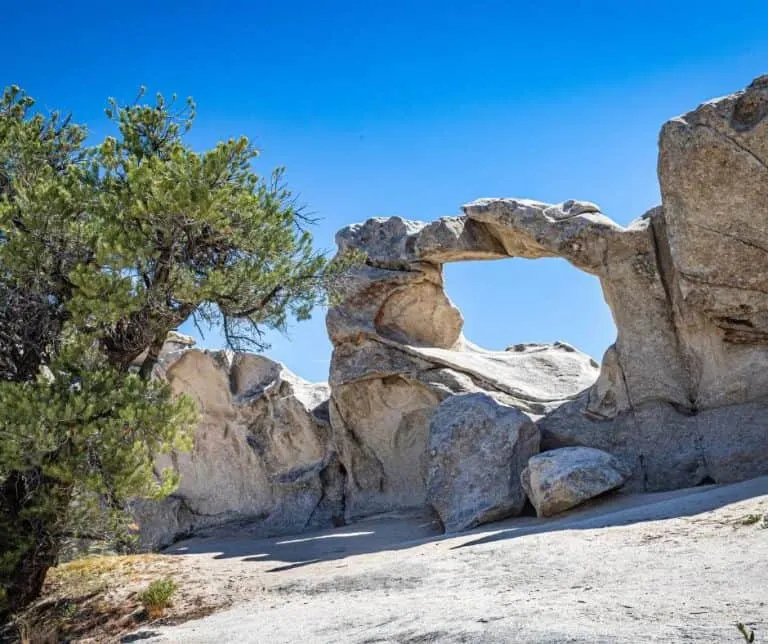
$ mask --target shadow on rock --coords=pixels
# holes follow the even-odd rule
[[[407,548],[424,542],[443,538],[441,523],[431,511],[424,510],[410,513],[387,514],[359,521],[344,527],[286,537],[255,539],[243,532],[220,537],[194,538],[180,542],[164,550],[164,554],[177,555],[198,555],[213,554],[214,559],[238,558],[246,562],[278,562],[282,564],[266,571],[280,572],[322,561],[340,559],[361,554]]]

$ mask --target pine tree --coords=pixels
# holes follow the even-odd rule
[[[132,105],[122,106],[112,99],[106,112],[118,131],[95,146],[85,146],[85,128],[58,114],[36,113],[33,100],[17,87],[9,87],[0,100],[0,611],[18,611],[39,595],[47,570],[56,563],[63,540],[69,537],[113,535],[123,523],[125,502],[133,497],[162,497],[178,483],[173,472],[154,473],[155,455],[189,446],[197,412],[188,398],[174,398],[166,384],[151,377],[166,335],[186,321],[220,326],[231,349],[263,348],[265,330],[284,329],[289,318],[305,319],[322,299],[346,262],[329,263],[313,246],[307,219],[296,206],[278,169],[266,180],[253,172],[256,151],[245,137],[227,140],[200,154],[184,142],[196,112],[191,98],[180,107],[158,95],[152,104],[143,104],[143,91]]]

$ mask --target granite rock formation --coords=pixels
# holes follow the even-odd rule
[[[439,404],[451,395],[484,392],[500,402],[537,418],[572,400],[595,381],[599,367],[590,357],[561,342],[553,345],[518,345],[501,352],[486,351],[463,338],[461,314],[445,295],[442,278],[442,262],[503,256],[500,246],[466,218],[445,218],[430,224],[397,218],[375,219],[345,228],[336,235],[340,252],[354,248],[366,253],[366,264],[352,270],[342,286],[341,301],[327,314],[327,327],[334,346],[330,372],[331,399],[330,413],[338,454],[347,472],[346,509],[348,518],[379,512],[422,506],[427,502],[428,445],[432,415]]]
[[[310,385],[267,358],[222,352],[168,351],[159,367],[177,390],[197,397],[204,413],[192,454],[173,457],[182,473],[182,485],[168,501],[143,507],[145,544],[160,545],[179,535],[233,521],[248,521],[261,533],[287,533],[380,512],[434,505],[448,529],[458,529],[521,511],[523,497],[518,475],[532,455],[525,480],[535,503],[544,508],[541,485],[535,482],[539,464],[575,453],[558,447],[596,448],[618,459],[614,468],[629,490],[664,490],[712,482],[729,482],[768,473],[768,79],[765,75],[741,92],[705,103],[661,128],[658,170],[663,203],[625,227],[609,219],[594,202],[570,200],[557,204],[514,198],[481,199],[463,206],[463,214],[426,223],[391,216],[350,225],[337,233],[338,250],[360,249],[366,261],[348,272],[326,321],[333,348],[329,385]],[[462,336],[462,316],[443,291],[442,267],[445,262],[557,257],[598,278],[618,332],[600,365],[568,344],[519,344],[501,352],[485,351]]]
[[[450,396],[437,407],[431,419],[428,452],[427,502],[439,515],[446,532],[455,532],[521,513],[527,497],[521,485],[521,475],[530,458],[539,452],[539,431],[528,415],[515,408],[500,404],[490,395],[481,392]]]
[[[660,138],[659,173],[663,203],[626,227],[613,222],[592,202],[570,200],[555,205],[526,199],[482,199],[463,206],[463,216],[422,223],[396,218],[371,220],[345,228],[336,236],[339,249],[356,248],[366,252],[367,262],[350,277],[343,302],[328,313],[327,324],[335,348],[331,369],[331,418],[341,459],[349,473],[347,492],[353,512],[419,502],[426,427],[436,404],[448,395],[482,390],[532,416],[542,432],[542,450],[571,445],[594,447],[615,454],[631,466],[630,489],[657,490],[747,478],[768,472],[768,166],[768,77],[760,77],[742,92],[709,102],[663,126]],[[565,345],[529,348],[503,355],[481,351],[461,336],[461,315],[444,294],[441,273],[445,262],[511,258],[559,257],[599,279],[616,324],[617,340],[606,352],[596,382],[585,357]],[[404,436],[410,437],[405,461],[397,450]]]
[[[192,396],[199,403],[202,417],[194,437],[192,452],[159,459],[158,469],[173,464],[181,474],[180,485],[173,495],[161,502],[142,503],[138,511],[143,548],[163,546],[182,536],[234,523],[248,524],[250,531],[259,536],[294,533],[313,527],[324,527],[343,520],[343,471],[336,456],[328,414],[328,387],[324,384],[310,384],[292,373],[282,365],[263,356],[219,351],[189,350],[169,355],[162,367],[174,391]]]

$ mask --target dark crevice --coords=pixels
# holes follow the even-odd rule
[[[340,527],[346,524],[346,519],[345,521],[346,513],[347,499],[346,494],[348,474],[346,468],[339,458],[337,460],[339,471],[342,481],[342,487],[340,501],[340,515],[337,517],[332,517],[332,522],[335,527]]]
[[[537,517],[537,513],[535,509],[530,500],[527,497],[524,505],[518,516],[523,517]]]
[[[764,331],[757,331],[737,330],[730,328],[720,326],[719,328],[723,331],[723,339],[726,343],[733,344],[759,344],[761,345],[768,344],[768,332]]]
[[[687,273],[680,272],[680,277],[690,282],[707,286],[719,288],[725,288],[763,295],[768,294],[768,290],[743,286],[733,283],[724,283],[708,280],[700,276]]]
[[[674,401],[671,401],[663,398],[659,398],[658,401],[668,404],[678,413],[683,416],[689,417],[696,416],[699,411],[698,407],[694,401],[688,406],[683,405]]]
[[[325,526],[324,516],[317,516],[323,513],[329,513],[329,518],[333,527],[340,527],[345,525],[345,512],[346,502],[345,493],[347,473],[346,469],[334,453],[326,465],[319,473],[319,478],[321,494],[314,508],[310,514],[303,528],[304,531],[314,527]]]
[[[751,248],[753,248],[762,252],[768,254],[768,249],[754,242],[746,240],[735,234],[715,229],[697,222],[688,221],[688,225],[695,227],[710,233],[723,236],[736,241]]]
[[[383,491],[384,479],[384,466],[380,459],[369,449],[362,443],[341,412],[332,394],[329,400],[329,404],[332,405],[344,431],[347,435],[347,442],[357,451],[359,456],[376,464],[378,483],[377,487],[379,492]],[[354,485],[359,489],[364,489],[346,467],[344,468],[345,477],[345,495],[348,483]],[[354,461],[355,455],[349,454],[350,461]],[[351,462],[353,472],[356,469]],[[339,460],[343,467],[343,462],[339,459]]]
[[[754,328],[754,324],[750,320],[746,319],[741,319],[730,317],[722,317],[717,319],[724,323],[729,325],[750,328]]]
[[[635,406],[630,393],[630,388],[626,378],[626,374],[623,366],[621,357],[621,353],[618,348],[618,346],[614,345],[617,357],[617,366],[620,373],[621,378],[628,404],[630,410],[634,410]]]
[[[640,454],[638,457],[639,462],[642,473],[643,491],[647,492],[649,489],[649,480],[646,462],[644,454]]]
[[[664,291],[671,322],[674,332],[676,349],[688,377],[685,389],[691,409],[695,409],[698,386],[698,379],[695,359],[683,343],[682,325],[677,305],[676,277],[678,273],[673,261],[667,231],[665,216],[662,205],[651,211],[649,230],[653,247],[657,270]]]

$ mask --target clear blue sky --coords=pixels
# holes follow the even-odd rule
[[[704,0],[697,2],[451,2],[290,2],[76,2],[28,1],[3,5],[3,81],[23,85],[45,107],[69,109],[97,135],[105,133],[103,110],[107,96],[130,101],[141,83],[151,91],[195,96],[200,114],[190,142],[199,149],[233,135],[249,134],[264,152],[256,167],[265,174],[272,166],[287,165],[289,183],[322,221],[315,231],[319,246],[333,250],[333,233],[343,225],[375,216],[397,215],[426,220],[457,213],[461,204],[482,196],[518,196],[556,202],[571,198],[595,201],[614,219],[624,225],[660,201],[656,179],[656,139],[663,121],[708,99],[740,88],[768,69],[768,2],[748,0],[732,5]],[[499,349],[516,342],[565,340],[599,358],[616,333],[596,280],[557,260],[508,260],[450,265],[445,272],[448,293],[465,314],[465,335],[483,346]],[[321,310],[312,321],[293,327],[289,338],[274,336],[270,354],[304,377],[317,380],[326,378],[330,351]],[[207,334],[205,346],[220,346],[218,333]]]

